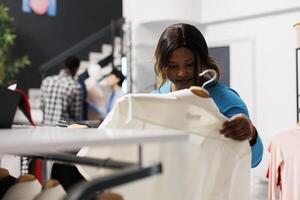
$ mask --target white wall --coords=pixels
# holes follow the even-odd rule
[[[201,14],[200,9],[200,5],[201,1],[197,0],[153,0],[149,1],[137,0],[123,0],[123,16],[127,19],[134,23],[141,23],[157,21],[171,20],[200,21],[200,16]]]
[[[236,19],[250,17],[256,15],[256,16],[260,15],[264,15],[272,13],[283,12],[287,12],[299,9],[300,7],[300,0],[201,0],[201,22],[205,24],[214,22],[218,21],[222,21],[232,19]]]

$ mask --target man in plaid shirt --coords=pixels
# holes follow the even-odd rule
[[[43,119],[44,125],[55,125],[55,122],[59,120],[74,121],[81,120],[81,112],[83,101],[83,93],[80,85],[78,81],[74,79],[74,77],[79,67],[80,61],[76,56],[70,56],[65,60],[65,64],[64,68],[58,75],[50,76],[46,78],[42,81],[41,88],[41,108],[43,111]]]

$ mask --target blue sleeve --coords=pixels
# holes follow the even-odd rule
[[[209,91],[211,96],[215,102],[219,109],[221,113],[225,116],[229,118],[237,114],[243,114],[249,117],[248,109],[243,101],[235,91],[231,89],[223,87],[221,87],[214,90]],[[263,152],[263,144],[260,137],[258,133],[257,134],[257,138],[256,142],[252,147],[251,145],[252,154],[251,167],[253,168],[257,166],[260,162],[262,160]]]
[[[262,160],[263,152],[263,144],[259,135],[257,131],[257,138],[256,142],[252,147],[251,145],[252,154],[251,167],[253,168],[257,166],[260,162]],[[227,117],[231,117],[235,115],[236,114],[243,114],[249,117],[249,114],[247,108],[243,102],[242,104],[234,106],[233,106],[224,113],[223,114]]]
[[[263,144],[260,137],[258,133],[257,134],[257,138],[256,142],[252,147],[251,145],[252,155],[251,167],[253,168],[257,166],[261,162],[263,154]]]

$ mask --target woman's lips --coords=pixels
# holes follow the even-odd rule
[[[190,87],[192,84],[191,85],[192,81],[193,80],[188,79],[190,80],[178,80],[176,81],[177,85],[178,85],[182,88]]]

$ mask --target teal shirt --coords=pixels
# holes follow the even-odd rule
[[[226,86],[222,83],[221,82],[217,82],[216,84],[210,87],[205,88],[209,93],[210,97],[212,98],[222,114],[227,117],[229,118],[237,114],[243,114],[249,117],[248,109],[243,101],[237,93],[237,92]],[[256,143],[252,146],[251,145],[252,155],[251,167],[253,168],[257,166],[260,162],[262,160],[263,152],[263,145],[260,137],[258,133],[257,135],[257,139]],[[171,83],[167,82],[159,88],[153,91],[153,93],[156,93],[161,94],[171,92]]]

